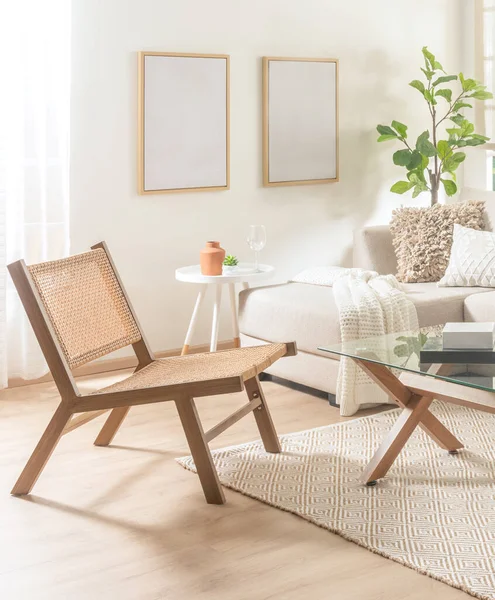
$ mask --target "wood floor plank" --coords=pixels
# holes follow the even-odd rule
[[[92,443],[102,425],[97,419],[63,437],[36,486],[34,495],[24,499],[10,497],[9,490],[59,401],[52,382],[0,392],[0,595],[1,599],[72,600],[197,600],[297,600],[301,598],[351,600],[467,600],[470,596],[366,550],[301,519],[226,489],[227,504],[222,506],[206,505],[198,478],[175,463],[174,458],[189,453],[174,403],[136,407],[130,412],[113,443],[107,447],[95,447]],[[344,420],[323,400],[267,382],[262,384],[279,435]],[[198,399],[197,404],[205,431],[245,402],[245,393]],[[212,442],[211,447],[220,447],[260,438],[254,419],[250,414]],[[127,373],[80,379],[78,384],[87,391],[111,384]]]

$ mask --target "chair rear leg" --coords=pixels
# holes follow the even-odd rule
[[[184,398],[176,401],[177,410],[182,424],[204,493],[207,503],[212,504],[224,504],[226,500],[213,461],[196,408],[193,398]]]
[[[131,407],[119,407],[113,409],[107,419],[100,432],[95,440],[94,445],[99,446],[107,446],[111,443],[128,413]]]
[[[281,453],[281,448],[280,443],[272,420],[258,376],[245,381],[245,387],[250,400],[257,398],[261,399],[261,405],[253,411],[262,440],[266,451],[273,453]]]
[[[10,494],[17,495],[24,495],[29,494],[44,468],[62,435],[62,433],[72,414],[63,401],[58,407],[46,429],[13,488]]]

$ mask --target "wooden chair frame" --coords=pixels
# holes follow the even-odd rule
[[[54,329],[32,277],[24,261],[20,260],[7,266],[11,275],[61,396],[61,401],[37,445],[12,490],[13,495],[29,494],[62,436],[107,412],[111,411],[94,444],[100,446],[106,446],[111,443],[131,407],[136,405],[168,401],[174,401],[181,421],[207,502],[214,504],[223,504],[226,500],[207,444],[213,439],[250,412],[254,414],[266,451],[275,453],[280,452],[280,445],[258,377],[258,370],[253,367],[238,376],[131,390],[84,395],[80,393]],[[249,402],[207,432],[203,430],[195,405],[194,398],[198,397],[239,392],[245,388]],[[138,361],[137,371],[149,365],[156,360],[143,332],[105,243],[101,242],[90,248],[104,250],[132,315],[141,334],[141,339],[132,345]],[[270,358],[269,365],[280,357],[294,355],[298,352],[294,343],[288,343]]]

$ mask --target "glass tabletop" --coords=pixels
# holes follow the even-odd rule
[[[421,374],[426,376],[453,382],[466,386],[495,392],[495,350],[444,350],[441,336],[438,332],[427,334],[416,331],[408,331],[354,340],[332,345],[317,347],[321,351],[383,365],[391,368]],[[436,365],[449,365],[438,374]]]

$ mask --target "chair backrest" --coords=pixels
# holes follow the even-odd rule
[[[104,248],[97,248],[88,252],[62,259],[32,265],[27,268],[63,353],[70,369],[78,367],[118,349],[135,343],[143,338],[113,267]],[[11,270],[16,285],[15,276]]]

